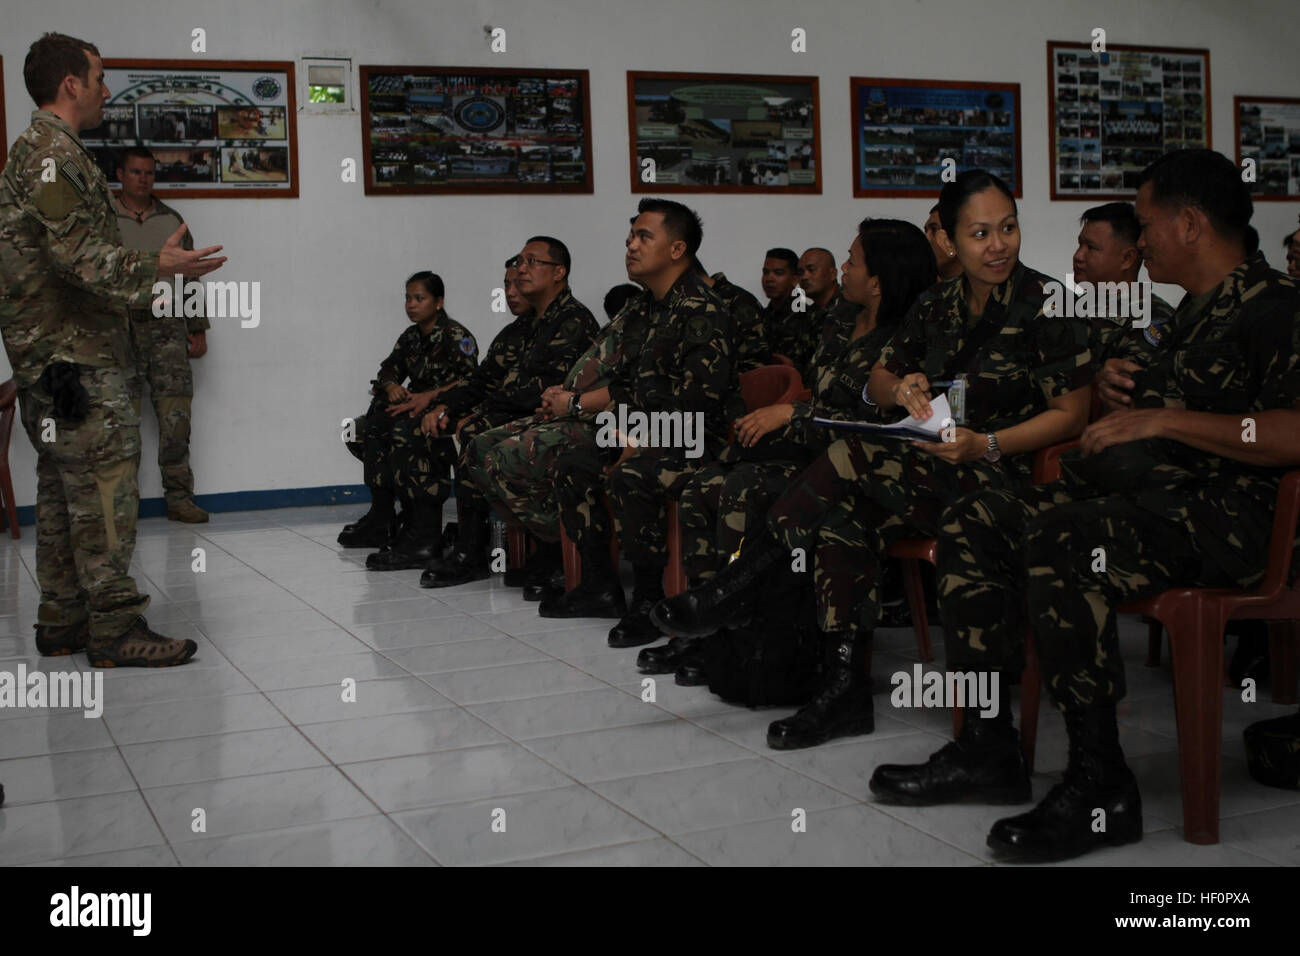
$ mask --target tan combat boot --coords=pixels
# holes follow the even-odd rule
[[[191,500],[186,500],[173,505],[168,505],[167,516],[168,520],[190,523],[205,523],[209,521],[209,514],[198,506]]]
[[[89,639],[88,621],[83,621],[77,624],[64,626],[35,624],[36,636],[36,646],[41,656],[65,656],[85,650]]]
[[[95,667],[116,667],[123,666],[146,667],[168,667],[186,663],[197,650],[196,642],[188,639],[183,641],[167,638],[149,629],[144,618],[139,616],[125,633],[115,638],[103,639],[91,638],[87,648],[88,663]]]

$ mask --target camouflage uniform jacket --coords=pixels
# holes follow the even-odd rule
[[[413,392],[424,392],[472,375],[476,368],[477,356],[477,342],[464,326],[445,314],[440,316],[428,336],[421,335],[417,324],[411,324],[398,338],[392,351],[382,364],[376,377],[376,386],[381,389],[391,384],[401,385],[409,379],[408,389]]]
[[[883,348],[880,359],[888,371],[899,377],[920,371],[931,381],[951,380],[963,373],[967,379],[965,427],[981,432],[994,432],[1023,422],[1047,410],[1049,401],[1091,384],[1092,372],[1087,323],[1081,320],[1043,314],[1050,278],[1018,262],[1010,277],[991,290],[982,317],[969,316],[962,276],[932,286],[917,299],[892,340]],[[953,366],[964,343],[987,323],[996,323],[995,330],[959,369]],[[1010,473],[1026,480],[1030,475],[1032,454],[1004,455],[1000,461]]]
[[[1134,408],[1178,408],[1229,415],[1238,420],[1268,409],[1293,408],[1300,399],[1300,284],[1268,266],[1262,253],[1252,253],[1214,289],[1200,296],[1186,295],[1175,312],[1153,365],[1135,375]],[[1192,517],[1198,526],[1219,532],[1201,535],[1195,544],[1241,581],[1259,568],[1259,553],[1268,546],[1280,477],[1289,469],[1253,465],[1200,450],[1170,439],[1151,438],[1115,445],[1085,460],[1070,454],[1061,459],[1066,478],[1085,482],[1086,489],[1125,492],[1140,506],[1177,522]]]
[[[114,208],[124,244],[130,248],[146,251],[159,251],[163,242],[185,222],[179,212],[156,197],[151,197],[153,206],[142,220],[122,204],[120,193],[114,198]],[[208,330],[211,326],[209,321],[204,315],[184,316],[187,333],[194,334]],[[155,318],[151,308],[131,309],[130,316],[132,320],[149,320]],[[192,251],[196,246],[191,232],[188,228],[181,240],[182,248]],[[147,242],[141,241],[146,233],[153,241]],[[162,277],[162,281],[174,281],[174,277]],[[161,235],[162,241],[156,239]]]
[[[536,409],[544,389],[561,381],[565,373],[598,333],[599,327],[590,311],[565,287],[539,318],[530,314],[517,318],[497,335],[484,359],[466,382],[440,395],[437,401],[445,403],[452,418],[457,419],[477,408],[498,425],[528,415]]]
[[[0,328],[18,388],[31,388],[48,364],[64,361],[95,367],[130,367],[132,362],[125,308],[151,304],[159,254],[123,248],[106,178],[70,126],[50,111],[34,111],[31,125],[17,138],[0,179]]]
[[[1100,369],[1108,359],[1123,359],[1145,366],[1150,365],[1174,310],[1169,303],[1153,294],[1151,298],[1150,323],[1145,329],[1134,329],[1127,318],[1118,321],[1104,317],[1092,318],[1090,348],[1096,368]]]
[[[711,276],[714,282],[713,291],[721,300],[731,316],[734,330],[733,349],[733,361],[737,374],[745,372],[771,363],[771,351],[769,347],[766,328],[758,300],[746,290],[731,283],[723,272]]]
[[[611,410],[624,403],[630,412],[704,412],[705,434],[714,440],[713,454],[725,443],[728,428],[727,405],[736,384],[731,362],[731,319],[718,296],[688,270],[674,283],[662,300],[656,301],[648,290],[630,299],[625,310],[629,321],[647,328],[644,343],[615,373],[610,384]]]

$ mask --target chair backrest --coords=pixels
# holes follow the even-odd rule
[[[801,379],[797,370],[788,365],[770,365],[757,368],[740,374],[740,383],[742,394],[747,410],[751,411],[769,405],[793,402],[803,388]]]
[[[16,390],[16,384],[12,378],[0,384],[0,455],[7,456],[15,412]]]
[[[773,364],[793,367],[794,364],[792,359],[784,354],[773,352],[771,356]]]
[[[1285,474],[1280,482],[1264,580],[1257,593],[1271,601],[1278,599],[1289,583],[1291,567],[1297,529],[1297,523],[1300,518],[1300,470],[1292,470]]]

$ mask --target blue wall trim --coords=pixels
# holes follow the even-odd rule
[[[356,503],[365,504],[370,502],[370,492],[364,484],[351,485],[336,485],[306,488],[244,491],[195,496],[196,504],[208,511],[214,513]],[[165,499],[156,497],[141,500],[139,510],[140,518],[166,517]],[[35,520],[35,506],[22,506],[17,509],[19,525],[33,525]]]

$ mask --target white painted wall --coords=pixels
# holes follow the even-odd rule
[[[369,377],[407,321],[401,309],[402,281],[413,270],[432,267],[448,282],[447,308],[486,344],[504,323],[488,306],[501,261],[534,232],[562,237],[574,251],[574,292],[598,314],[604,290],[622,280],[622,241],[637,198],[629,192],[625,69],[797,73],[821,76],[823,195],[807,197],[687,196],[706,223],[702,259],[757,291],[762,252],[770,246],[847,248],[857,221],[866,214],[924,221],[930,200],[853,200],[848,79],[851,75],[1019,82],[1022,88],[1025,262],[1057,276],[1067,271],[1084,202],[1049,202],[1045,40],[1088,38],[1093,27],[1106,27],[1110,42],[1210,48],[1213,143],[1232,155],[1232,95],[1300,95],[1300,29],[1293,3],[1276,0],[1094,0],[1070,3],[1054,0],[486,0],[430,3],[425,0],[42,0],[0,0],[8,142],[24,127],[32,108],[22,84],[21,65],[30,41],[51,28],[89,39],[108,57],[189,58],[190,30],[203,26],[213,59],[293,59],[313,55],[345,55],[359,64],[574,67],[592,72],[595,193],[577,197],[364,197],[361,185],[340,183],[340,159],[361,156],[359,116],[299,115],[301,196],[295,200],[191,200],[178,203],[201,243],[222,242],[231,259],[217,277],[262,282],[262,325],[248,330],[229,320],[209,333],[210,353],[197,364],[193,459],[199,493],[360,483],[360,466],[339,444],[339,419],[363,411]],[[1297,226],[1298,203],[1259,203],[1255,218],[1269,261],[1282,267],[1281,235]],[[18,426],[9,451],[19,504],[34,503],[34,453]],[[152,418],[147,416],[141,495],[160,496]],[[508,53],[490,54],[483,25],[507,28]],[[808,53],[790,52],[790,30],[797,25],[808,30]]]

